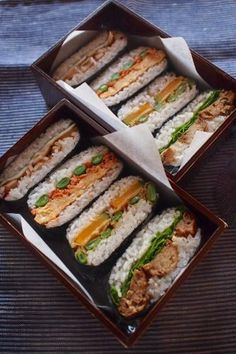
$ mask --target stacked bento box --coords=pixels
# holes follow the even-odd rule
[[[50,106],[57,104],[46,116],[0,159],[0,220],[35,253],[95,315],[107,325],[124,345],[128,346],[134,343],[178,286],[228,225],[181,188],[177,183],[197,166],[197,162],[232,123],[235,117],[236,84],[234,79],[197,54],[190,51],[183,39],[171,38],[161,30],[114,1],[109,1],[100,8],[34,63],[32,67],[46,101]]]

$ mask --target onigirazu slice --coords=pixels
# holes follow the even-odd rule
[[[28,205],[35,221],[39,224],[49,228],[60,226],[69,221],[84,209],[89,203],[106,189],[118,176],[122,169],[122,164],[114,154],[104,146],[93,146],[70,159],[53,173],[43,182],[36,187],[30,194],[28,200]]]

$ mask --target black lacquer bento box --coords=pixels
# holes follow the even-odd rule
[[[108,1],[83,21],[32,64],[32,70],[38,82],[43,95],[47,103],[51,107],[61,99],[66,98],[72,102],[88,114],[93,119],[110,132],[119,129],[112,118],[109,120],[105,119],[102,113],[95,110],[91,110],[85,102],[77,98],[63,87],[58,84],[52,77],[52,66],[64,42],[73,31],[99,31],[114,30],[124,32],[128,37],[128,48],[129,46],[130,37],[135,36],[141,36],[147,40],[155,36],[159,36],[162,38],[171,38],[169,35],[140,16],[133,12],[123,5],[115,1]],[[180,169],[170,168],[166,169],[169,178],[176,182],[181,182],[188,177],[190,171],[198,166],[197,162],[203,159],[204,155],[223,134],[232,123],[236,116],[235,110],[231,110],[229,115],[217,129],[213,132],[209,138],[194,151],[191,157]],[[236,88],[236,80],[213,64],[197,53],[191,50],[192,57],[196,70],[203,80],[208,84],[211,89],[216,90],[220,89],[235,92]],[[179,75],[186,75],[182,70],[174,70]],[[115,108],[113,113],[117,114],[117,108]],[[173,64],[173,59],[169,58],[171,63]],[[92,81],[88,79],[88,85]],[[103,71],[102,68],[99,73]]]
[[[32,189],[28,192],[26,196],[18,201],[0,201],[0,222],[19,239],[23,242],[28,249],[39,258],[74,295],[80,301],[87,307],[90,312],[108,327],[123,345],[128,346],[132,345],[148,327],[159,311],[202,258],[209,250],[214,242],[222,233],[228,225],[173,182],[171,183],[173,190],[167,188],[157,178],[152,175],[137,161],[132,160],[128,153],[124,153],[102,137],[110,132],[80,109],[65,99],[60,102],[44,117],[17,143],[0,158],[0,168],[3,169],[9,159],[19,154],[43,132],[49,126],[66,118],[72,119],[80,131],[80,138],[79,143],[67,158],[94,144],[94,137],[100,137],[103,145],[107,145],[123,163],[124,167],[121,178],[130,174],[140,176],[145,180],[149,180],[156,188],[159,194],[159,200],[149,219],[155,214],[168,207],[175,207],[181,203],[185,205],[196,218],[198,224],[201,229],[201,242],[195,254],[187,265],[157,302],[155,302],[144,311],[136,316],[126,318],[119,313],[111,299],[108,289],[108,278],[115,263],[132,241],[140,227],[148,222],[148,218],[117,248],[105,262],[96,267],[88,266],[78,263],[66,239],[66,228],[68,224],[52,229],[46,229],[35,222],[27,206],[27,198]],[[39,236],[70,271],[76,282],[49,258],[33,245],[25,236],[20,225],[16,223],[9,213],[21,215]]]

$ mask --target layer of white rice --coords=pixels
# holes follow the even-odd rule
[[[118,104],[122,101],[125,100],[147,84],[167,68],[167,60],[163,59],[160,63],[150,68],[134,82],[113,96],[103,99],[101,98],[107,106],[112,106]],[[148,47],[139,47],[126,54],[120,58],[112,65],[108,68],[96,79],[91,83],[91,87],[96,91],[101,85],[109,81],[112,74],[119,72],[122,68],[124,64],[133,59],[137,55],[139,54]]]
[[[146,227],[138,233],[136,237],[121,257],[113,268],[109,280],[110,286],[115,287],[119,296],[122,296],[121,291],[121,286],[127,277],[132,264],[142,257],[149,247],[154,236],[158,232],[164,231],[167,227],[171,225],[175,217],[176,217],[181,213],[174,208],[166,209],[161,215],[158,215],[148,223]],[[179,258],[176,269],[174,270],[164,277],[160,278],[156,276],[149,279],[148,292],[150,294],[152,302],[158,300],[170,286],[177,276],[179,276],[195,253],[200,244],[201,238],[201,231],[199,228],[196,234],[193,238],[190,234],[188,237],[177,237],[173,235],[172,240],[178,249],[178,256]]]
[[[51,154],[50,159],[46,161],[41,167],[30,175],[31,176],[26,175],[19,179],[19,182],[16,188],[12,188],[5,199],[9,201],[20,199],[27,193],[29,189],[39,182],[59,163],[74,149],[80,138],[79,131],[77,131],[70,137],[63,138],[58,140],[62,147],[61,151],[55,151]],[[24,167],[30,164],[30,162],[36,153],[43,149],[46,144],[52,139],[67,129],[73,122],[71,119],[62,119],[48,127],[46,131],[44,132],[37,138],[15,159],[6,167],[0,177],[0,185],[5,180],[12,178]],[[4,193],[4,185],[0,189],[0,198]]]
[[[122,164],[119,160],[107,173],[103,178],[97,181],[93,184],[73,203],[64,209],[57,218],[49,222],[46,226],[48,228],[56,227],[61,225],[69,221],[84,209],[89,203],[106,189],[118,176],[122,168]],[[94,156],[99,153],[105,153],[107,150],[107,148],[103,146],[95,146],[86,150],[75,156],[64,164],[44,181],[35,188],[30,194],[28,200],[28,205],[30,209],[35,208],[35,203],[41,195],[51,193],[55,188],[56,183],[64,177],[68,177],[72,176],[74,169],[78,166],[90,160]]]
[[[114,287],[115,287],[118,292],[119,296],[121,296],[120,288],[127,277],[131,267],[133,263],[142,257],[149,247],[156,233],[164,231],[167,227],[171,225],[176,217],[181,213],[174,208],[169,208],[162,212],[161,214],[154,217],[137,235],[131,244],[126,250],[123,254],[118,260],[116,264],[113,268],[109,280],[109,284]]]
[[[209,132],[213,132],[217,130],[222,123],[226,120],[228,116],[227,116],[220,115],[216,117],[212,120],[205,120],[205,121],[207,124],[207,131]]]
[[[127,44],[127,37],[119,32],[115,32],[115,36],[116,38],[114,42],[108,47],[106,49],[104,56],[99,59],[95,62],[93,67],[91,67],[88,71],[84,72],[79,72],[75,74],[71,80],[65,80],[66,83],[72,86],[78,85],[86,80],[97,72],[116,57],[120,51],[124,49]],[[63,62],[55,71],[53,74],[53,78],[56,80],[60,80],[68,70],[75,65],[78,60],[84,56],[99,45],[107,36],[107,32],[103,32],[97,36],[90,42]]]
[[[155,96],[166,86],[173,80],[177,77],[172,71],[159,77],[140,93],[122,106],[117,113],[118,118],[122,120],[130,113],[138,110],[142,104],[146,103],[155,104]],[[167,103],[158,111],[154,111],[148,116],[148,120],[143,124],[147,125],[151,132],[158,128],[160,128],[163,123],[182,108],[196,96],[198,92],[197,88],[195,84],[193,84],[191,89],[188,85],[186,91],[177,98],[176,101]]]
[[[107,259],[112,253],[132,232],[148,215],[152,209],[152,204],[144,199],[140,199],[138,203],[128,206],[127,210],[123,212],[123,216],[116,224],[110,237],[102,240],[94,250],[88,251],[87,255],[88,259],[87,265],[97,266]],[[114,212],[110,204],[113,198],[117,196],[134,182],[141,179],[138,177],[130,176],[120,180],[112,185],[107,192],[96,201],[90,209],[86,211],[69,226],[67,233],[67,237],[71,245],[73,245],[73,241],[77,234],[89,224],[99,215],[106,210],[109,210],[110,214]]]

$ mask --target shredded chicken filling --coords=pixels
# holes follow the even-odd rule
[[[221,91],[218,98],[211,104],[203,110],[199,112],[196,120],[188,129],[185,133],[176,140],[182,143],[189,145],[192,141],[197,130],[200,131],[209,131],[207,122],[221,115],[224,116],[228,116],[235,108],[235,93],[232,91]],[[161,154],[162,160],[165,165],[171,165],[175,163],[176,156],[176,152],[175,147],[170,146],[164,150]]]
[[[107,48],[112,45],[115,40],[115,36],[113,32],[109,31],[107,34],[107,37],[105,41],[95,48],[92,49],[76,62],[75,62],[71,68],[69,68],[67,72],[63,75],[62,80],[71,80],[75,74],[80,73],[84,73],[90,69],[92,67],[96,65],[97,61],[103,57],[105,53]]]
[[[63,132],[54,138],[49,141],[41,150],[36,152],[33,156],[29,164],[22,169],[19,173],[8,179],[2,182],[0,185],[5,187],[5,194],[9,193],[10,190],[17,187],[21,178],[25,176],[31,176],[33,172],[39,170],[43,164],[49,161],[53,154],[58,152],[62,150],[62,146],[61,141],[62,140],[69,137],[73,137],[78,130],[75,124],[73,124]]]

